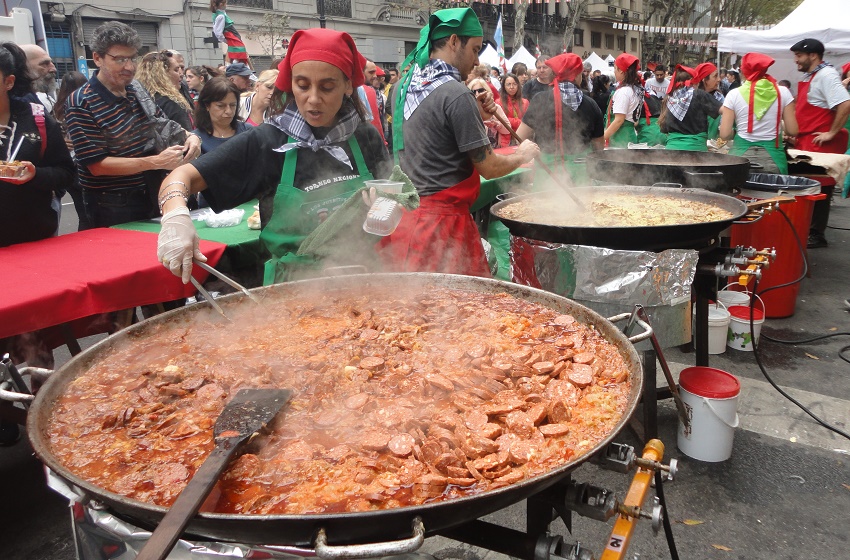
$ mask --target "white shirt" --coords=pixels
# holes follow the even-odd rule
[[[639,104],[642,100],[638,98],[633,88],[627,85],[620,85],[613,94],[612,111],[613,114],[624,114],[627,121],[635,123],[634,114]]]
[[[807,98],[808,103],[817,107],[832,109],[841,103],[850,99],[850,95],[841,83],[840,74],[834,67],[825,67],[816,73],[811,81]]]
[[[667,88],[669,88],[670,80],[665,78],[662,82],[658,82],[655,78],[650,78],[652,79],[647,80],[645,85],[647,90],[653,95],[658,98],[663,99],[666,95]]]
[[[777,101],[774,101],[760,120],[753,118],[753,133],[747,133],[748,113],[748,99],[745,100],[740,92],[740,88],[732,89],[727,95],[722,107],[734,110],[737,134],[742,138],[748,141],[754,141],[775,140],[776,136],[777,112]],[[783,111],[794,99],[789,89],[783,86],[779,86],[781,107]]]

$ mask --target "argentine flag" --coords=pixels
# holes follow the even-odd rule
[[[499,65],[501,66],[503,73],[507,73],[504,49],[502,18],[502,16],[500,12],[496,29],[494,35],[494,41],[496,45],[499,58]]]

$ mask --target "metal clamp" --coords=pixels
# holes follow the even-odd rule
[[[362,559],[410,553],[419,549],[424,542],[425,531],[423,520],[419,517],[415,517],[412,522],[413,536],[408,539],[387,542],[355,545],[331,546],[327,544],[327,536],[324,528],[320,529],[315,541],[315,552],[318,557],[328,559]]]
[[[629,324],[636,323],[645,330],[643,332],[633,336],[629,336],[628,339],[633,344],[649,339],[653,334],[653,329],[648,323],[638,318],[637,317],[635,312],[630,313],[625,313],[606,318],[610,323],[616,323],[627,319],[631,320]]]

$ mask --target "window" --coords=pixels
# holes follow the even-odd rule
[[[574,31],[574,41],[573,41],[575,46],[584,46],[584,30],[577,27]]]
[[[626,41],[626,37],[624,36],[618,36],[617,39],[617,47],[618,51],[623,52],[625,52]]]
[[[351,0],[325,0],[324,5],[325,9],[325,13],[327,16],[348,17],[352,17]]]
[[[601,34],[600,32],[591,31],[591,48],[601,48],[602,45]]]
[[[605,37],[605,48],[610,50],[614,48],[614,35],[612,34],[606,34]]]
[[[636,53],[638,49],[638,43],[637,38],[631,38],[631,45],[630,50],[631,52]]]

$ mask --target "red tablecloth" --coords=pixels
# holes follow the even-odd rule
[[[61,324],[92,315],[172,300],[193,295],[195,290],[191,284],[185,285],[158,262],[156,256],[157,235],[152,233],[101,228],[0,248],[0,338]],[[202,240],[200,246],[212,266],[218,262],[227,245]],[[208,274],[194,266],[194,275],[201,282]]]

